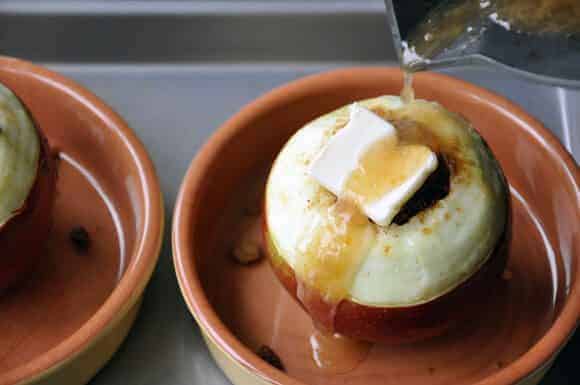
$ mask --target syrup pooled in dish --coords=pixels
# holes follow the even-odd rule
[[[324,373],[331,374],[341,374],[349,372],[358,366],[368,355],[372,345],[367,342],[354,340],[340,335],[323,332],[319,330],[315,330],[310,337],[309,341],[312,352],[312,357],[314,362]]]

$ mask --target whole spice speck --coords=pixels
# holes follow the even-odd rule
[[[257,351],[257,355],[272,366],[282,371],[285,371],[284,365],[277,354],[269,347],[263,344]]]
[[[89,234],[85,228],[81,226],[76,226],[71,230],[69,234],[69,238],[75,250],[79,254],[85,254],[89,251],[91,244],[91,240]]]

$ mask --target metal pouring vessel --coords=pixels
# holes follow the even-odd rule
[[[532,80],[568,88],[580,88],[580,0],[479,0],[429,1],[385,0],[388,22],[391,29],[397,54],[402,65],[411,71],[478,64],[493,65],[502,67]]]

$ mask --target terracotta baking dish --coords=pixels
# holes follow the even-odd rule
[[[374,346],[367,359],[351,372],[334,375],[318,371],[311,361],[308,349],[308,335],[313,331],[311,321],[282,288],[265,262],[247,266],[236,265],[228,256],[231,244],[232,220],[239,198],[249,194],[249,181],[269,164],[292,133],[314,118],[355,100],[386,94],[398,94],[402,86],[402,73],[394,68],[353,68],[329,72],[301,79],[272,91],[249,104],[224,124],[209,140],[194,160],[183,182],[175,210],[173,232],[174,261],[182,293],[203,334],[211,353],[234,384],[373,384],[377,383],[432,384],[537,384],[576,328],[580,315],[580,195],[579,191],[580,173],[576,163],[551,133],[525,111],[502,97],[463,81],[439,74],[423,73],[416,76],[414,83],[417,97],[436,101],[467,118],[486,140],[503,167],[512,189],[514,230],[508,266],[496,297],[483,319],[471,322],[446,335],[425,342],[394,347]],[[275,351],[285,366],[285,371],[276,369],[254,354],[260,345],[267,345]]]
[[[71,80],[41,67],[16,59],[0,57],[0,81],[8,87],[21,99],[59,157],[58,181],[51,233],[45,253],[39,256],[35,271],[23,282],[0,295],[0,384],[84,384],[106,363],[122,342],[136,318],[144,289],[156,265],[162,240],[163,208],[160,190],[154,167],[140,141],[122,119],[97,97]],[[71,234],[78,234],[85,230],[89,238],[81,243],[71,241]]]

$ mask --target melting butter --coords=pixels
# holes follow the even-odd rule
[[[437,156],[427,147],[423,145],[408,146],[399,142],[397,131],[394,126],[371,111],[355,104],[351,106],[349,123],[331,138],[326,146],[314,161],[309,174],[320,184],[337,196],[349,195],[369,219],[382,226],[388,226],[400,209],[424,183],[437,166]]]
[[[406,145],[400,144],[396,137],[378,142],[371,146],[360,160],[359,165],[350,175],[346,183],[346,191],[355,196],[358,203],[362,205],[375,202],[386,194],[404,183],[411,177],[419,172],[432,156],[432,152],[428,147],[421,145]],[[422,180],[414,191],[409,191],[408,198],[423,184]]]

